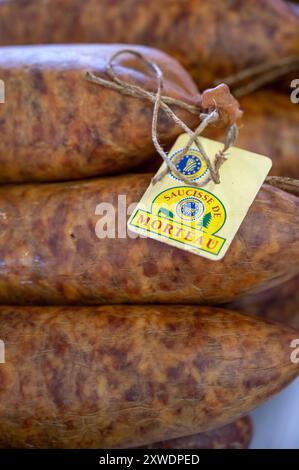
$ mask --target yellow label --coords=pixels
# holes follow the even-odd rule
[[[220,169],[221,184],[215,184],[211,181],[203,187],[194,187],[183,182],[170,172],[154,185],[150,185],[129,220],[128,227],[131,231],[149,237],[207,258],[215,260],[223,258],[256,195],[271,167],[272,163],[269,158],[237,148],[231,148],[227,160]],[[176,165],[177,169],[193,182],[205,181],[209,170],[198,149],[195,145],[186,155],[182,156]],[[212,161],[214,156],[222,149],[223,144],[201,137],[201,142]],[[177,140],[168,157],[172,160],[185,146],[189,137],[184,133]],[[158,173],[166,168],[164,162]]]

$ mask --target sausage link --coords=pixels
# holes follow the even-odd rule
[[[87,81],[84,74],[89,71],[106,79],[106,63],[113,53],[127,46],[121,45],[55,45],[51,46],[0,47],[0,79],[4,81],[6,101],[0,105],[0,182],[67,180],[121,172],[148,160],[155,152],[151,136],[151,127],[153,103],[127,96]],[[159,51],[143,47],[131,46],[133,50],[141,53],[161,67],[164,74],[164,94],[193,105],[200,105],[201,98],[195,85],[186,71],[173,59]],[[125,55],[115,59],[114,68],[118,76],[149,91],[156,91],[157,85],[155,75],[132,55]],[[158,130],[161,141],[167,149],[182,131],[162,110],[159,114]],[[199,123],[199,116],[176,106],[173,111],[189,126],[193,127]]]
[[[5,363],[0,365],[0,443],[2,447],[34,447],[93,448],[135,447],[216,429],[242,416],[277,392],[299,374],[299,365],[290,361],[290,344],[298,333],[283,326],[219,308],[188,306],[115,306],[89,307],[28,307],[0,306],[0,335],[5,345]]]
[[[206,2],[199,0],[151,0],[149,9],[149,0],[124,0],[120,1],[102,0],[20,0],[11,0],[0,2],[0,44],[11,44],[91,42],[144,44],[159,48],[176,57],[191,73],[200,86],[210,86],[216,78],[223,78],[246,67],[290,55],[298,55],[299,49],[298,33],[299,19],[289,5],[282,0],[221,0],[210,0]]]
[[[219,261],[212,261],[148,238],[133,238],[122,231],[126,228],[126,213],[121,208],[126,197],[127,208],[139,201],[150,182],[151,175],[136,174],[71,183],[5,186],[0,187],[0,303],[61,304],[170,303],[197,304],[229,302],[242,294],[261,291],[279,284],[298,273],[299,243],[298,223],[299,217],[299,198],[274,187],[264,185],[257,196],[234,239],[225,257]],[[96,227],[108,218],[112,229],[115,221],[115,235],[110,231],[105,238],[97,238]],[[100,203],[107,203],[102,208],[105,219],[95,213]],[[118,223],[123,225],[122,230],[118,230]]]

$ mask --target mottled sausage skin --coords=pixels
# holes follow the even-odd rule
[[[299,20],[290,6],[282,0],[211,0],[207,2],[199,0],[151,0],[149,9],[149,0],[82,0],[12,0],[0,2],[0,40],[1,44],[96,42],[144,44],[160,48],[177,58],[192,74],[201,86],[210,86],[215,78],[222,78],[243,68],[285,56],[299,54],[299,40],[298,36]]]
[[[249,295],[239,299],[229,304],[227,308],[241,309],[244,312],[250,314],[258,315],[265,318],[285,324],[295,329],[299,330],[299,276],[297,276],[276,288],[273,288],[255,295]]]
[[[7,186],[0,187],[0,303],[61,304],[170,303],[221,303],[230,301],[242,294],[261,291],[279,284],[297,274],[299,270],[299,198],[274,187],[264,185],[250,209],[225,257],[219,261],[212,261],[151,239],[126,237],[126,211],[118,211],[119,195],[126,196],[127,207],[139,201],[150,181],[151,175],[138,174],[90,180],[81,182]],[[119,233],[116,225],[115,238],[98,238],[95,230],[97,224],[103,224],[103,214],[111,223],[122,224]],[[112,205],[103,207],[102,215],[96,215],[96,206],[101,203],[108,203]],[[123,207],[123,197],[119,205]]]
[[[250,444],[252,436],[252,423],[250,417],[243,417],[234,422],[220,428],[207,432],[170,440],[164,441],[141,447],[141,448],[152,449],[247,449]]]
[[[299,178],[299,134],[298,130],[299,120],[299,105],[293,104],[290,98],[290,81],[288,84],[288,94],[284,94],[267,90],[262,90],[254,93],[239,100],[244,113],[236,146],[251,151],[269,156],[272,160],[273,164],[270,174],[278,176],[286,176],[295,178]],[[224,141],[223,132],[215,128],[209,128],[206,132],[206,136],[218,140]]]
[[[84,74],[89,71],[105,78],[107,61],[113,53],[125,47],[121,45],[110,46],[96,45],[58,45],[52,46],[0,47],[0,77],[5,83],[6,102],[0,105],[0,182],[39,181],[65,180],[120,172],[147,160],[155,153],[151,138],[152,104],[136,98],[129,97],[87,81]],[[160,66],[164,74],[165,94],[193,105],[199,104],[200,96],[194,83],[188,74],[176,61],[158,50],[134,46],[134,50],[140,52]],[[115,71],[118,76],[149,91],[156,91],[156,77],[140,61],[131,55],[125,55],[115,60]],[[166,148],[173,144],[174,139],[182,132],[161,110],[158,126],[160,137]],[[198,116],[175,106],[174,110],[191,128],[200,122]]]
[[[219,308],[189,306],[23,307],[5,307],[0,307],[0,335],[5,344],[6,362],[0,366],[0,446],[23,447],[48,447],[93,448],[134,447],[216,429],[242,416],[277,392],[299,374],[299,365],[290,361],[290,344],[298,333],[283,326]]]

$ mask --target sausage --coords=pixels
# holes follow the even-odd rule
[[[241,148],[269,156],[273,160],[273,164],[270,174],[295,178],[299,178],[298,152],[299,144],[298,124],[299,120],[299,113],[298,106],[292,103],[290,97],[290,81],[288,85],[289,90],[287,95],[269,90],[261,90],[240,99],[240,104],[244,112],[238,140],[236,145]],[[206,136],[218,140],[223,140],[223,133],[219,132],[216,128],[209,128],[206,133]]]
[[[195,435],[159,442],[150,445],[144,446],[141,448],[152,449],[247,449],[250,444],[252,436],[252,423],[250,417],[247,416],[239,419],[236,421],[220,428],[204,433],[200,433]]]
[[[0,44],[14,44],[87,42],[144,44],[160,48],[177,58],[192,74],[197,83],[203,86],[210,86],[215,78],[223,78],[243,68],[290,55],[298,55],[299,48],[298,37],[299,21],[290,6],[282,0],[252,0],[248,2],[241,0],[212,0],[205,2],[198,0],[152,0],[149,9],[147,0],[123,0],[119,2],[108,0],[47,0],[13,0],[0,2]]]
[[[72,307],[30,307],[2,306],[0,310],[0,333],[5,345],[6,361],[0,368],[0,445],[15,447],[111,448],[134,447],[212,430],[231,422],[266,400],[298,375],[299,365],[290,360],[290,344],[297,332],[282,326],[219,308],[188,306],[132,306]]]
[[[126,46],[80,45],[55,46],[9,47],[0,48],[0,76],[5,84],[6,102],[0,106],[0,125],[1,131],[0,154],[0,182],[37,181],[65,180],[120,172],[146,160],[155,153],[151,138],[152,104],[139,99],[121,95],[117,92],[89,82],[85,78],[85,71],[91,71],[104,78],[107,62],[111,55]],[[199,103],[200,97],[197,88],[189,76],[175,60],[156,50],[139,47],[132,48],[154,61],[162,68],[165,76],[165,94],[192,104]],[[116,59],[116,73],[127,80],[153,92],[157,86],[154,75],[133,56],[125,55]],[[159,131],[163,142],[168,147],[182,131],[161,111],[159,123]],[[198,117],[184,110],[176,108],[177,114],[191,127],[197,124]]]
[[[293,328],[299,330],[299,294],[298,290],[299,284],[299,275],[281,285],[277,288],[273,288],[261,293],[253,295],[249,295],[239,299],[227,305],[227,308],[242,309],[242,312],[249,314],[253,314],[274,321],[280,322]]]
[[[85,75],[88,71],[107,79],[107,64],[112,55],[128,47],[123,45],[112,46],[94,45],[55,45],[48,46],[8,47],[0,48],[0,76],[5,84],[6,101],[0,108],[0,125],[2,138],[0,144],[0,182],[41,181],[66,180],[121,172],[148,160],[155,152],[152,141],[151,126],[153,110],[153,103],[129,96],[88,81]],[[217,123],[225,126],[235,121],[241,114],[236,100],[230,95],[228,87],[223,84],[200,95],[194,83],[188,74],[175,60],[156,50],[135,46],[132,50],[155,62],[163,70],[165,86],[163,93],[195,107],[192,112],[174,105],[174,111],[188,126],[193,127],[199,124],[199,112],[209,112],[212,103],[220,107],[220,118]],[[150,69],[140,58],[130,54],[122,54],[113,61],[115,74],[119,77],[146,90],[155,92],[157,87],[156,78]],[[168,148],[182,131],[162,110],[159,114],[158,130],[161,141]]]
[[[243,222],[225,257],[218,261],[212,261],[148,238],[136,238],[126,235],[126,208],[122,210],[126,197],[126,207],[130,210],[131,204],[138,202],[150,183],[151,174],[135,174],[78,182],[45,184],[41,185],[11,185],[0,187],[0,303],[34,304],[67,304],[180,303],[187,304],[228,302],[245,293],[258,292],[279,284],[298,273],[299,241],[298,225],[299,215],[299,198],[269,185],[263,186]],[[110,223],[106,239],[99,234],[98,225],[107,221],[107,216]],[[112,233],[114,221],[116,236]],[[105,217],[98,215],[103,210]],[[103,202],[106,206],[97,206]],[[121,226],[118,232],[118,220]]]

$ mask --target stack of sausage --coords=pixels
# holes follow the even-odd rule
[[[1,447],[46,448],[132,448],[247,448],[251,437],[251,422],[245,415],[299,375],[299,365],[291,361],[291,344],[298,336],[299,322],[298,302],[299,256],[299,214],[298,181],[279,179],[277,187],[264,183],[223,260],[214,262],[150,239],[121,236],[99,239],[94,231],[99,216],[94,212],[99,203],[111,203],[118,217],[118,195],[126,195],[128,205],[139,200],[153,176],[141,171],[158,163],[151,137],[152,104],[88,82],[85,78],[86,71],[107,78],[107,61],[112,54],[128,46],[107,44],[37,45],[32,44],[86,42],[141,44],[129,47],[157,63],[164,73],[164,94],[205,110],[202,90],[218,79],[259,63],[299,53],[299,18],[294,7],[281,0],[232,1],[166,0],[112,2],[107,0],[0,1],[0,79],[5,83],[5,103],[0,105],[0,335],[5,345],[5,363],[0,365],[0,443]],[[273,157],[273,175],[298,178],[298,109],[277,87],[241,98],[244,115],[239,146]],[[117,75],[150,91],[156,91],[156,78],[133,56],[123,55],[114,62]],[[159,131],[164,147],[169,148],[181,131],[161,110],[159,117]],[[172,108],[189,127],[197,126],[199,117],[176,105]]]

